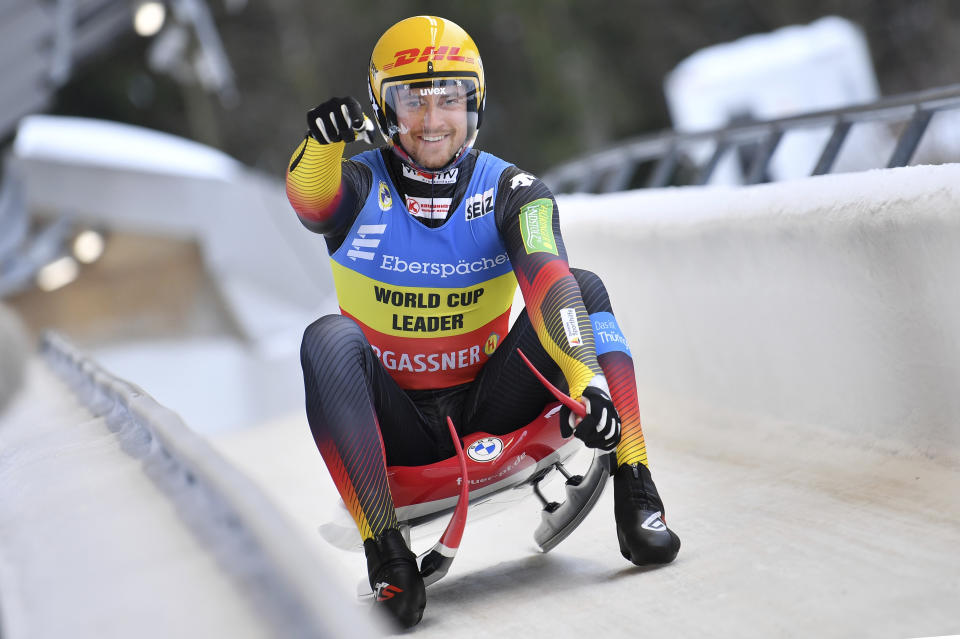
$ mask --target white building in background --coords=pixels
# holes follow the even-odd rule
[[[21,243],[49,246],[47,252],[33,250],[25,256],[27,276],[48,261],[59,267],[63,241],[76,229],[98,229],[109,235],[137,235],[197,244],[204,269],[231,321],[228,326],[209,318],[214,328],[198,336],[175,336],[142,330],[135,339],[124,337],[98,344],[92,355],[111,372],[137,383],[153,396],[181,415],[191,426],[206,433],[248,426],[295,410],[302,411],[303,388],[299,362],[299,342],[304,328],[317,318],[338,309],[324,238],[305,230],[288,206],[282,176],[258,173],[217,150],[189,140],[127,124],[62,116],[35,115],[22,119],[7,163],[16,173],[20,212],[66,230],[49,242],[22,236]],[[66,284],[76,273],[60,274],[60,284]]]
[[[880,96],[866,38],[856,25],[840,17],[826,17],[804,26],[789,26],[770,33],[753,35],[700,50],[681,62],[664,80],[665,96],[675,129],[682,132],[716,129],[735,122],[772,119],[873,101]],[[771,177],[778,180],[802,177],[810,174],[830,133],[829,126],[787,133],[768,166]],[[838,171],[878,167],[877,157],[888,157],[893,142],[883,125],[866,124],[852,128],[834,168]],[[742,170],[733,154],[728,154],[714,173],[712,182],[736,183],[741,181]],[[708,143],[698,150],[698,161],[703,162],[713,150]]]
[[[122,123],[63,116],[33,115],[21,120],[10,159],[21,175],[23,198],[28,211],[47,211],[93,228],[193,240],[200,246],[206,267],[242,335],[252,346],[269,351],[278,341],[298,343],[303,327],[324,313],[337,310],[325,244],[319,236],[305,231],[288,207],[281,176],[260,174],[213,148],[168,134]]]

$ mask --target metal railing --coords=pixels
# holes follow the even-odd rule
[[[749,185],[772,180],[769,171],[771,161],[785,135],[800,130],[831,129],[809,175],[821,175],[832,171],[852,128],[870,122],[902,126],[885,166],[889,168],[905,166],[910,163],[934,115],[938,112],[957,109],[960,114],[960,84],[880,99],[871,103],[814,112],[772,120],[746,123],[712,130],[684,133],[669,131],[637,138],[557,167],[541,177],[557,193],[589,192],[602,193],[637,188],[655,188],[674,185],[704,185],[710,182],[721,162],[735,152],[743,164],[741,182]]]
[[[133,33],[131,0],[0,0],[0,95],[0,142],[10,137],[22,116],[47,110],[59,88],[69,81],[76,68],[117,47],[125,35]],[[168,21],[191,33],[207,64],[204,76],[196,78],[208,90],[216,93],[225,104],[234,104],[237,98],[232,68],[225,52],[206,0],[164,0],[164,7],[169,4],[173,19]],[[181,64],[182,54],[153,57],[165,60],[166,67],[152,70],[166,71]],[[171,40],[178,36],[171,28]]]

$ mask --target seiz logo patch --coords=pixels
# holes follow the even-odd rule
[[[467,198],[465,202],[465,214],[466,220],[473,220],[493,211],[494,207],[494,188],[492,187],[481,194],[476,194]]]
[[[406,201],[408,212],[413,216],[426,219],[446,219],[452,200],[451,198],[422,198],[411,196],[406,196]]]
[[[433,184],[454,184],[457,180],[459,168],[454,168],[438,173],[423,172],[412,168],[404,164],[402,167],[402,177],[422,182]]]
[[[380,224],[378,225],[361,225],[357,230],[357,237],[353,238],[350,244],[352,248],[347,251],[347,255],[351,260],[356,261],[356,259],[373,260],[376,252],[372,251],[379,246],[380,238],[368,238],[367,235],[383,235],[387,224]]]
[[[476,60],[473,57],[460,55],[460,47],[450,47],[445,45],[438,47],[428,46],[422,49],[416,48],[407,49],[395,52],[392,56],[396,59],[391,63],[384,64],[383,69],[385,71],[415,62],[427,62],[428,60],[437,61],[444,60],[457,62],[472,63]]]

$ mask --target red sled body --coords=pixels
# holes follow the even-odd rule
[[[439,541],[416,558],[426,585],[434,583],[445,575],[455,556],[464,530],[469,505],[483,502],[504,491],[529,487],[542,503],[541,523],[534,532],[534,540],[543,553],[551,550],[574,530],[597,502],[609,478],[612,465],[612,454],[595,452],[588,467],[582,475],[571,475],[563,465],[574,455],[585,450],[579,439],[561,437],[558,417],[563,403],[582,416],[584,407],[550,385],[523,355],[519,353],[542,382],[560,401],[546,405],[534,421],[507,434],[494,435],[484,432],[474,432],[460,438],[452,421],[447,417],[448,428],[457,452],[456,456],[427,465],[417,466],[387,466],[387,475],[399,523],[409,539],[409,528],[426,524],[450,513],[450,519]],[[565,498],[563,502],[549,501],[540,490],[539,483],[556,470],[565,477]],[[340,545],[335,524],[329,524],[320,530],[331,543]]]
[[[554,403],[547,406],[534,421],[508,434],[494,435],[484,432],[471,433],[461,438],[468,478],[469,501],[475,502],[490,495],[528,483],[543,469],[550,469],[558,462],[563,463],[583,446],[573,438],[563,439],[557,421],[560,405]],[[388,466],[387,475],[400,523],[416,525],[450,512],[456,507],[461,492],[462,480],[459,458],[455,456],[432,464],[421,466]]]

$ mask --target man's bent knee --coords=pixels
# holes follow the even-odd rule
[[[332,314],[320,318],[311,324],[305,329],[301,345],[301,362],[305,365],[311,363],[317,367],[333,357],[342,358],[345,348],[354,347],[361,351],[370,351],[370,346],[359,325],[353,320],[340,314]]]

